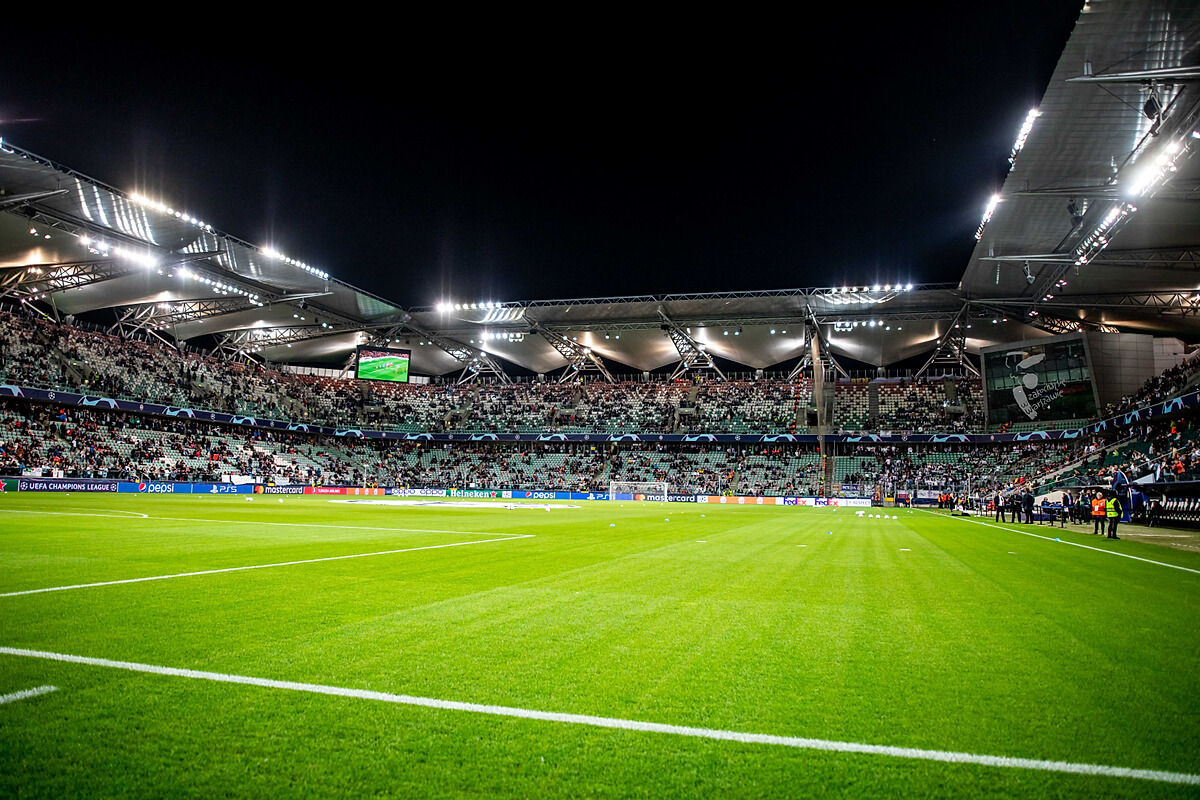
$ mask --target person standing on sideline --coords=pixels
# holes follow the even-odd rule
[[[1106,503],[1106,513],[1108,524],[1107,538],[1114,539],[1120,538],[1116,534],[1119,520],[1122,514],[1123,510],[1120,500],[1115,491],[1113,495]]]
[[[1095,535],[1103,534],[1105,531],[1104,527],[1106,518],[1106,505],[1101,492],[1097,491],[1091,505],[1092,511],[1092,517],[1094,525],[1094,529],[1092,533]]]
[[[1026,489],[1022,499],[1026,524],[1033,524],[1033,519],[1035,500],[1031,491]]]
[[[997,492],[994,499],[995,513],[995,520],[1001,522],[1005,522],[1004,503],[1004,499],[1000,492]]]

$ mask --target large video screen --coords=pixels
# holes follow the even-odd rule
[[[407,383],[409,379],[410,350],[359,347],[357,351],[356,368],[356,378],[364,380],[372,380]]]
[[[1041,422],[1088,419],[1096,414],[1096,400],[1091,369],[1084,343],[1081,338],[1047,343],[1022,342],[984,354],[984,364],[989,424]]]

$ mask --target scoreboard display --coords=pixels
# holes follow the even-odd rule
[[[359,347],[357,351],[355,376],[357,379],[407,383],[409,379],[410,350]]]

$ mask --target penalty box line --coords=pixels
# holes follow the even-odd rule
[[[470,541],[347,555],[264,564],[215,569],[146,577],[33,589],[0,594],[1,598],[106,586],[164,580],[178,578],[307,564],[386,555],[435,549],[464,546],[517,539],[532,538],[533,534],[507,536],[503,538]]]
[[[0,654],[119,669],[135,672],[374,701],[436,709],[639,732],[831,752],[863,754],[941,762],[1131,779],[1200,786],[1200,775],[1177,772],[1081,763],[890,746],[713,729],[577,714],[550,712],[521,708],[453,701],[317,684],[294,682],[169,667],[7,647],[0,647]]]
[[[964,517],[953,517],[951,514],[951,518],[979,525],[1050,541],[1054,541],[1110,555],[1123,557],[1143,562],[1184,571],[1200,575],[1200,570],[1153,560],[1128,554],[1046,536],[1010,527]],[[939,516],[946,516],[924,509],[916,509],[921,511]]]

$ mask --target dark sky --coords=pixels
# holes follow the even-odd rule
[[[297,40],[220,23],[207,34],[184,28],[169,37],[124,38],[92,30],[33,33],[0,53],[0,134],[8,141],[122,189],[155,196],[249,242],[270,246],[409,307],[451,300],[518,300],[874,283],[956,281],[965,267],[984,202],[1003,183],[1008,150],[1029,108],[1037,104],[1078,15],[1079,0],[1018,1],[877,14],[850,3],[836,20],[827,20],[835,6],[811,19],[591,20],[543,19],[521,36],[478,24],[470,35],[451,25],[413,26]]]

